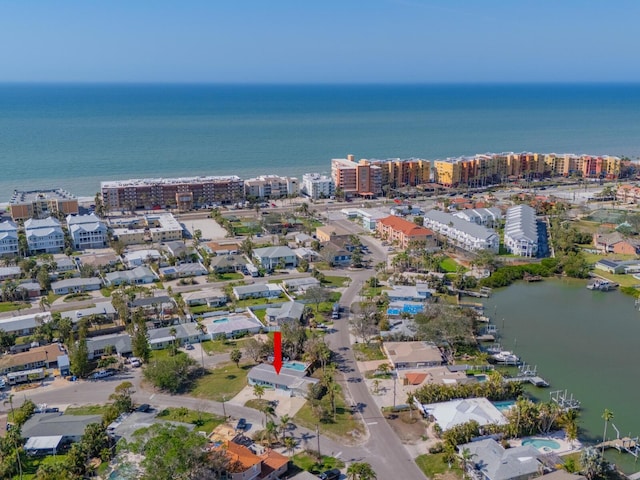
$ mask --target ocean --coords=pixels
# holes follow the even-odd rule
[[[522,151],[624,155],[636,159],[640,154],[640,85],[459,85],[317,86],[143,85],[25,85],[0,84],[0,203],[8,200],[14,189],[63,188],[79,196],[93,196],[99,189],[100,181],[115,179],[236,174],[243,178],[264,174],[300,176],[306,172],[330,172],[330,158],[343,158],[352,153],[358,158],[415,157],[433,159],[490,152]]]

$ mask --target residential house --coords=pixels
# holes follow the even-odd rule
[[[497,253],[499,249],[499,237],[496,232],[485,227],[469,222],[450,214],[436,210],[432,210],[424,214],[424,226],[434,231],[447,238],[451,243],[464,249],[470,251],[488,250]]]
[[[247,375],[249,385],[262,385],[268,388],[273,388],[275,392],[291,396],[305,397],[307,395],[309,386],[318,383],[320,380],[306,376],[306,370],[301,370],[287,367],[287,363],[284,364],[279,374],[275,370],[274,365],[262,363],[252,368]]]
[[[233,254],[223,254],[225,255],[220,255],[210,258],[210,269],[214,272],[219,274],[226,273],[231,273],[243,270],[247,264],[247,260],[243,255]]]
[[[235,338],[247,334],[255,334],[260,332],[265,327],[259,320],[248,314],[245,313],[241,314],[233,314],[224,316],[208,317],[202,321],[206,328],[208,338],[215,339],[222,335],[228,338]]]
[[[69,318],[74,325],[84,318],[99,318],[106,322],[114,322],[118,316],[117,312],[110,301],[104,302],[97,302],[94,307],[64,312],[61,313],[62,318]]]
[[[303,293],[307,290],[312,287],[316,287],[320,286],[320,281],[313,277],[307,277],[303,278],[299,278],[291,279],[283,281],[283,284],[286,290],[290,293],[295,292],[299,293]]]
[[[613,232],[609,234],[602,234],[594,233],[593,238],[593,242],[596,249],[603,254],[610,253],[630,255],[636,255],[640,253],[640,241],[623,236],[620,232]]]
[[[352,261],[352,252],[342,247],[335,241],[331,241],[323,244],[321,252],[322,252],[322,256],[330,265],[335,266],[341,266],[350,265]]]
[[[293,301],[284,303],[280,306],[267,308],[265,318],[270,324],[279,325],[286,323],[300,323],[303,314],[305,306],[303,303]]]
[[[159,296],[137,298],[127,304],[131,310],[141,308],[146,315],[155,317],[159,316],[161,317],[165,315],[170,316],[176,312],[177,308],[174,299],[166,295],[157,295]]]
[[[505,449],[495,440],[490,438],[463,444],[458,446],[458,450],[461,454],[464,452],[471,457],[471,468],[481,480],[527,480],[539,476],[542,465],[538,459],[540,454],[536,449],[529,445]]]
[[[312,249],[307,247],[301,247],[293,249],[293,250],[297,257],[301,260],[305,260],[308,262],[313,262],[320,256],[319,253]]]
[[[42,323],[48,323],[51,319],[51,312],[39,312],[37,313],[31,313],[23,315],[3,317],[0,318],[0,329],[7,333],[12,334],[14,333],[18,336],[24,336],[32,334],[36,327]]]
[[[267,449],[258,455],[262,461],[261,466],[261,473],[259,478],[262,480],[278,480],[284,475],[288,468],[289,458],[271,449]]]
[[[429,299],[433,295],[434,291],[433,289],[429,288],[427,284],[421,284],[419,283],[413,286],[409,285],[408,286],[400,285],[394,285],[391,290],[386,290],[385,292],[391,302],[400,302],[404,301],[413,302],[423,302]]]
[[[307,247],[311,245],[311,242],[315,239],[311,236],[306,234],[307,233],[298,232],[294,234],[294,241],[297,245],[301,246],[305,246]]]
[[[625,267],[625,262],[616,261],[607,259],[602,259],[594,264],[595,269],[603,270],[604,271],[615,274],[620,274],[624,273]]]
[[[272,246],[274,247],[269,247],[254,249],[253,254],[260,265],[267,270],[273,270],[280,267],[287,268],[292,268],[297,266],[297,258],[294,252],[287,246]]]
[[[163,244],[163,249],[170,255],[178,259],[184,259],[190,256],[195,253],[195,250],[184,243],[184,241],[170,241]]]
[[[131,338],[127,333],[118,333],[93,337],[86,339],[89,359],[92,360],[100,357],[109,351],[120,356],[126,356],[132,353]]]
[[[21,433],[22,437],[25,441],[24,449],[28,452],[35,453],[55,453],[60,446],[72,442],[80,442],[87,426],[94,423],[100,424],[102,420],[101,415],[64,415],[60,413],[36,413],[29,418],[24,424],[21,429]]]
[[[349,231],[339,226],[335,225],[325,225],[316,228],[316,237],[318,241],[323,242],[327,242],[335,240],[336,238],[343,237],[347,238],[353,234]]]
[[[150,268],[146,266],[140,266],[131,270],[111,272],[105,274],[105,282],[108,286],[131,285],[136,285],[149,284],[154,282],[159,279]]]
[[[21,268],[17,266],[8,266],[4,267],[0,267],[0,281],[19,278],[21,276],[22,272]]]
[[[169,280],[177,278],[184,278],[205,275],[209,272],[203,265],[199,263],[185,263],[159,268],[159,272],[161,277],[166,280]]]
[[[62,251],[65,245],[64,240],[64,234],[59,221],[52,217],[48,217],[43,219],[36,219],[30,218],[25,221],[25,233],[29,250],[32,254],[45,253],[54,253]]]
[[[179,346],[194,343],[199,343],[202,335],[198,328],[198,323],[194,322],[174,325],[173,326],[153,329],[148,329],[149,346],[154,350],[167,348],[175,343]],[[174,328],[175,330],[175,336],[171,333]]]
[[[505,247],[510,253],[521,256],[530,257],[535,257],[538,252],[538,247],[539,241],[537,223],[535,210],[529,206],[523,204],[511,207],[507,211],[504,232],[504,243]]]
[[[75,249],[80,250],[92,248],[104,248],[108,246],[107,226],[93,213],[88,215],[69,215],[66,219],[70,235]]]
[[[39,297],[42,293],[42,289],[41,285],[37,282],[23,282],[18,285],[16,289],[24,290],[26,297],[30,298],[34,298]]]
[[[209,307],[218,307],[226,304],[228,300],[226,293],[220,288],[205,288],[207,289],[198,290],[191,292],[183,293],[182,296],[187,306],[207,305]]]
[[[204,249],[210,254],[214,254],[218,256],[225,255],[236,255],[240,252],[241,244],[237,242],[209,242],[204,245]]]
[[[403,248],[407,248],[410,242],[424,242],[433,246],[435,240],[434,234],[431,230],[399,217],[392,215],[379,220],[376,227],[377,233],[384,239],[390,242],[399,244]]]
[[[124,263],[130,268],[134,268],[143,265],[152,261],[160,260],[162,257],[161,253],[157,250],[153,249],[143,249],[145,250],[140,250],[129,252],[124,255]]]
[[[434,417],[436,422],[444,432],[454,427],[471,421],[475,421],[481,426],[492,424],[497,425],[506,425],[509,421],[487,398],[476,398],[458,399],[449,401],[422,405],[421,409],[424,415]]]
[[[32,348],[27,351],[19,353],[5,355],[0,358],[0,374],[4,375],[10,372],[15,372],[35,369],[40,368],[56,368],[59,356],[67,355],[62,344],[55,343],[45,346]]]
[[[226,478],[233,480],[252,480],[256,479],[260,476],[262,460],[248,448],[243,445],[228,441],[217,447],[223,449],[229,459],[229,463],[232,467],[226,474]]]
[[[96,277],[92,278],[83,278],[79,277],[77,278],[71,278],[57,281],[51,283],[51,288],[55,295],[65,295],[71,293],[75,293],[98,290],[102,287],[102,280]]]
[[[0,222],[0,256],[17,256],[19,252],[18,235],[18,229],[15,223],[11,221]]]
[[[411,342],[387,342],[383,343],[383,349],[395,370],[426,367],[442,365],[444,362],[441,352],[436,345],[421,341],[415,341]]]
[[[284,293],[283,292],[280,286],[275,284],[252,284],[254,285],[235,286],[233,289],[234,296],[239,300],[251,298],[277,298]]]
[[[502,218],[503,218],[502,211],[496,207],[492,207],[488,208],[480,208],[466,209],[455,213],[453,215],[466,221],[491,228],[498,227]]]

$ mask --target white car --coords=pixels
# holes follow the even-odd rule
[[[132,367],[140,367],[141,365],[140,359],[137,358],[137,357],[133,357],[130,359],[130,363]]]

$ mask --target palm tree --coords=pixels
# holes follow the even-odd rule
[[[267,444],[270,448],[272,445],[274,437],[275,438],[277,438],[277,430],[278,428],[275,422],[271,420],[269,420],[266,424],[264,432],[266,438]]]
[[[205,369],[204,360],[204,351],[202,343],[203,340],[202,337],[207,334],[207,330],[206,326],[202,323],[198,322],[196,329],[200,334],[200,341],[201,357],[202,367],[203,371]]]
[[[350,465],[347,470],[347,475],[349,480],[376,480],[377,476],[371,465],[365,462],[355,462]]]
[[[463,471],[463,476],[467,477],[466,476],[467,472],[467,469],[472,459],[472,458],[476,455],[471,453],[471,451],[467,448],[463,448],[463,449],[460,455],[461,462],[461,466]]]
[[[293,454],[297,445],[297,441],[294,437],[290,436],[291,437],[285,437],[283,440],[283,444],[285,448],[285,451],[289,453],[289,454]]]
[[[601,448],[601,454],[603,454],[604,450],[604,443],[606,440],[606,436],[608,424],[614,417],[614,416],[613,412],[608,409],[605,408],[602,417],[604,420],[604,430],[602,443]]]
[[[265,388],[263,385],[255,384],[254,384],[253,389],[253,393],[258,399],[260,401],[265,392]]]
[[[22,480],[23,476],[22,462],[19,449],[18,440],[18,436],[14,434],[13,438],[15,442],[14,447],[16,450],[16,455],[18,460],[19,476],[20,480]],[[9,404],[10,406],[11,413],[13,420],[15,417],[13,401],[13,394],[9,394],[7,400],[3,401],[3,405]]]
[[[175,327],[171,327],[169,331],[170,336],[173,338],[172,342],[172,346],[173,354],[175,355],[177,352],[176,342],[177,336],[177,330]]]

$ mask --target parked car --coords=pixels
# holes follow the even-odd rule
[[[245,430],[247,425],[246,423],[246,419],[242,418],[240,418],[237,423],[236,426],[236,430],[243,431]]]
[[[317,476],[322,480],[337,480],[341,477],[341,473],[339,469],[332,469],[326,471],[322,473]]]
[[[130,363],[132,367],[136,367],[136,368],[141,366],[141,361],[137,357],[133,357],[130,359]]]
[[[114,374],[112,372],[105,370],[100,370],[92,374],[90,378],[95,379],[99,379],[108,377]]]
[[[187,350],[194,350],[194,346],[190,343],[185,346],[186,351]]]
[[[151,406],[150,405],[145,403],[138,406],[138,407],[136,410],[139,412],[148,412],[151,408]]]

